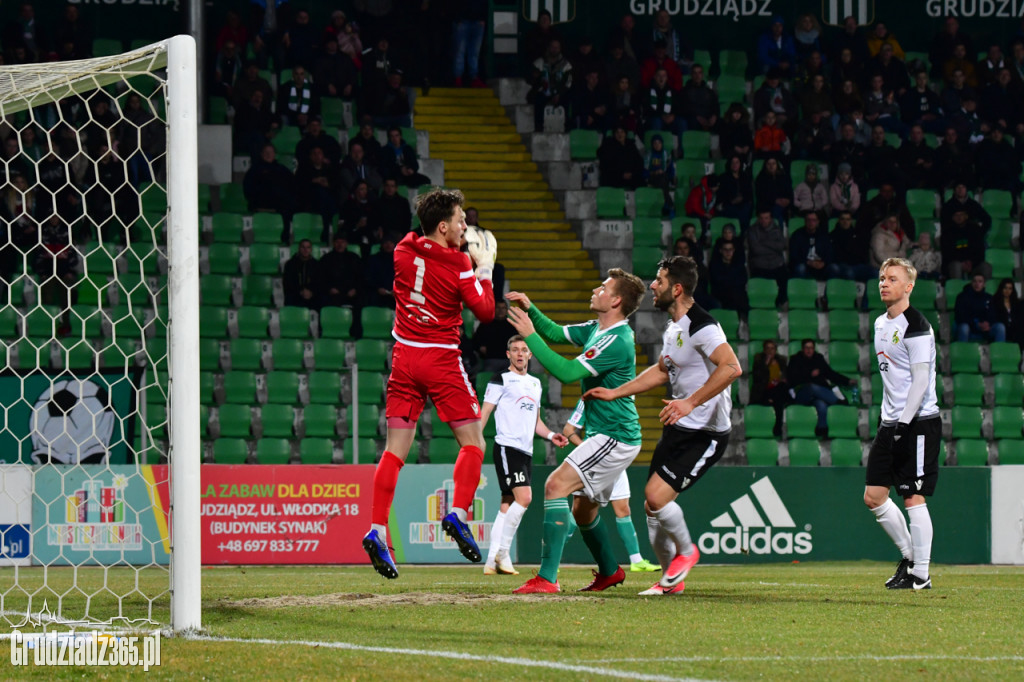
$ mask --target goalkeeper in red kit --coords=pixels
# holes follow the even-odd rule
[[[466,521],[480,478],[484,444],[478,398],[464,368],[459,347],[463,304],[467,305],[481,322],[490,322],[494,315],[494,296],[491,279],[496,248],[492,237],[469,242],[469,255],[458,250],[466,228],[463,194],[457,190],[434,189],[418,197],[416,208],[424,236],[409,232],[399,243],[394,251],[396,315],[393,332],[392,370],[387,386],[386,409],[387,433],[385,450],[375,470],[371,529],[362,542],[375,570],[386,578],[395,579],[399,575],[387,544],[387,526],[398,477],[414,439],[416,423],[429,396],[441,420],[449,425],[460,447],[453,474],[454,486],[452,508],[442,521],[442,529],[456,542],[461,553],[475,563],[482,557]]]

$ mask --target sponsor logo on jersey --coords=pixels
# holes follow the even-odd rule
[[[699,551],[708,555],[727,554],[790,555],[794,554],[805,555],[813,551],[812,535],[808,530],[794,533],[796,525],[785,505],[767,476],[750,485],[750,494],[744,494],[730,503],[731,513],[727,511],[712,520],[711,525],[714,530],[703,533],[698,540]]]

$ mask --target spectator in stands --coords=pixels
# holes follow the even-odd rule
[[[353,186],[359,180],[364,180],[374,192],[379,191],[383,184],[380,174],[375,166],[370,163],[364,153],[366,144],[361,136],[349,142],[349,153],[342,162],[340,168],[340,184],[342,191],[346,194],[350,194]]]
[[[827,437],[827,411],[830,406],[838,404],[841,400],[836,395],[831,386],[856,386],[856,381],[833,370],[821,353],[816,352],[816,346],[813,339],[803,339],[801,343],[801,353],[790,358],[787,374],[787,378],[793,392],[793,403],[800,405],[810,405],[816,408],[818,419],[815,433],[820,437]]]
[[[1014,82],[1009,69],[1004,68],[998,72],[995,82],[990,84],[983,90],[980,105],[980,114],[994,125],[1011,134],[1021,134],[1024,130],[1021,103],[1024,98],[1024,89],[1019,84]]]
[[[820,112],[815,112],[800,123],[796,133],[796,140],[797,156],[804,159],[827,160],[830,155],[832,145],[835,140],[834,131],[828,116]]]
[[[876,125],[872,130],[871,142],[865,151],[864,159],[865,173],[865,178],[863,182],[865,189],[877,188],[884,182],[888,181],[898,185],[902,185],[902,180],[897,161],[897,150],[888,142],[884,128]]]
[[[750,159],[753,148],[753,137],[750,127],[749,113],[743,103],[732,103],[722,118],[719,133],[721,155],[726,159],[736,155],[745,163]]]
[[[593,49],[593,41],[585,35],[580,41],[575,52],[569,58],[574,75],[586,77],[591,72],[598,74],[599,78],[603,70],[603,64],[601,58]],[[607,84],[603,83],[599,83],[606,92]],[[577,80],[577,88],[582,82]]]
[[[655,72],[653,79],[645,88],[643,112],[646,127],[650,130],[667,131],[676,136],[679,141],[677,146],[681,148],[682,133],[687,130],[687,122],[684,116],[686,92],[680,93],[669,86],[667,71],[660,66]]]
[[[162,173],[163,157],[167,150],[167,135],[165,125],[146,108],[142,106],[142,99],[137,92],[132,92],[124,99],[124,107],[121,111],[122,120],[115,130],[117,138],[117,154],[128,162],[128,177],[136,188],[141,182],[153,180],[154,172],[158,178]],[[30,127],[22,131],[22,151],[34,157],[36,151],[25,138],[28,134],[34,137],[35,131]]]
[[[96,175],[98,182],[87,191],[85,209],[90,221],[94,224],[100,226],[100,241],[123,241],[124,230],[122,226],[130,224],[138,212],[138,196],[127,183],[124,160],[105,144],[101,144],[96,153],[99,157],[96,166]],[[14,176],[15,186],[20,188],[20,182],[25,181],[23,176]],[[28,200],[34,192],[28,192],[25,199],[26,207],[36,202]],[[30,229],[32,242],[36,241],[36,230],[34,226]],[[12,228],[12,236],[19,232]]]
[[[613,29],[610,35],[609,45],[621,45],[625,55],[629,58],[638,63],[644,55],[643,54],[645,47],[635,31],[635,20],[632,14],[624,14],[618,26]]]
[[[967,211],[963,208],[957,208],[952,212],[951,220],[942,220],[941,227],[942,260],[946,269],[946,275],[951,279],[964,279],[973,271],[982,272],[987,279],[991,274],[991,267],[985,262],[985,232],[977,222],[971,220]]]
[[[237,45],[238,53],[243,55],[246,53],[249,42],[249,35],[248,30],[237,11],[233,10],[228,10],[226,14],[225,24],[219,29],[216,39],[216,49],[219,50],[227,41],[232,41]]]
[[[745,266],[746,260],[746,252],[743,237],[738,232],[738,226],[733,224],[726,224],[722,226],[721,234],[715,241],[712,250],[712,256],[718,251],[722,244],[728,243],[734,245],[734,258],[741,264]]]
[[[900,100],[900,109],[903,122],[908,125],[919,125],[929,133],[938,134],[944,131],[944,122],[941,116],[941,105],[938,95],[930,89],[928,74],[922,69],[915,74],[915,87],[907,91]]]
[[[836,214],[843,212],[855,213],[860,209],[861,198],[858,185],[853,180],[851,166],[847,163],[840,163],[837,168],[836,178],[829,190],[829,202],[832,212]]]
[[[606,89],[601,87],[599,73],[593,70],[585,74],[582,87],[576,88],[572,95],[571,115],[573,128],[591,130],[602,132],[607,129],[609,109],[609,97]]]
[[[409,201],[398,193],[397,180],[390,178],[384,182],[382,194],[370,207],[369,222],[371,230],[375,233],[379,231],[381,235],[385,231],[404,236],[411,228],[412,217]]]
[[[20,131],[20,153],[30,164],[37,165],[44,155],[44,150],[36,134],[36,128],[32,125],[28,125]],[[125,117],[132,123],[144,129],[136,133],[144,138],[151,132],[146,129],[146,121],[153,119],[152,115],[146,112],[148,117],[139,116],[140,97],[136,94],[132,93],[127,96],[125,106]],[[119,143],[123,136],[123,129],[132,127],[123,122],[116,127]],[[124,148],[119,148],[120,153],[124,154]]]
[[[717,194],[716,216],[737,219],[741,225],[749,225],[751,220],[754,200],[753,184],[750,172],[746,169],[740,156],[734,155],[728,158],[725,171],[719,176],[719,186]]]
[[[700,240],[697,236],[697,232],[696,225],[691,222],[684,222],[680,227],[681,238],[687,240],[690,244],[690,249],[688,254],[700,263],[704,263],[703,250],[700,245]]]
[[[789,156],[791,149],[791,144],[784,130],[777,125],[777,119],[775,113],[769,110],[762,118],[761,125],[755,133],[754,140],[755,158],[762,159],[773,159],[778,160]]]
[[[824,280],[838,277],[840,273],[838,265],[834,263],[833,250],[827,229],[821,227],[819,214],[812,212],[806,214],[804,227],[797,229],[790,235],[789,260],[793,276],[799,278]]]
[[[91,29],[80,16],[77,5],[69,3],[65,5],[61,20],[57,22],[53,32],[54,38],[54,48],[59,49],[70,44],[72,51],[63,53],[63,58],[78,59],[83,59],[91,56],[92,42],[93,38]],[[223,44],[218,40],[218,51]]]
[[[797,120],[798,108],[796,100],[787,88],[783,86],[781,80],[782,74],[779,69],[770,69],[767,74],[764,82],[754,94],[754,118],[761,121],[767,112],[772,111],[776,115],[779,126],[785,129],[795,128]]]
[[[971,148],[983,140],[986,132],[991,127],[989,122],[983,121],[977,110],[977,104],[973,96],[967,95],[962,99],[960,110],[953,112],[948,118],[947,128],[952,127],[957,133],[959,139],[966,142]]]
[[[525,32],[523,42],[525,55],[530,63],[534,63],[537,59],[542,58],[550,46],[551,41],[557,41],[561,44],[562,38],[558,31],[552,27],[552,17],[550,11],[542,9],[539,13],[535,24]]]
[[[458,4],[454,16],[454,36],[453,76],[456,87],[461,87],[464,75],[472,87],[487,87],[479,75],[479,57],[485,31],[485,24],[488,14],[488,3],[484,0],[468,0]]]
[[[326,36],[323,41],[323,52],[316,57],[312,67],[312,79],[315,92],[321,98],[335,98],[350,99],[355,96],[358,82],[358,70],[354,62],[348,55],[341,51],[337,41],[333,36]]]
[[[345,13],[341,10],[335,10],[331,15],[331,22],[325,30],[325,38],[332,38],[338,43],[339,51],[349,57],[357,69],[361,69],[362,61],[363,47],[358,26],[348,21]]]
[[[785,33],[783,19],[779,14],[772,18],[771,26],[759,37],[757,44],[757,62],[760,73],[767,73],[771,70],[776,69],[780,71],[782,75],[792,75],[797,60],[796,47],[793,38]]]
[[[819,181],[819,170],[817,164],[811,163],[806,166],[804,180],[794,188],[794,208],[801,213],[816,212],[827,213],[830,207],[829,192],[824,183]]]
[[[682,103],[686,118],[686,127],[690,130],[699,130],[712,133],[717,127],[720,110],[718,96],[708,85],[704,79],[704,66],[695,63],[691,68],[691,76],[682,93]]]
[[[383,230],[372,225],[370,220],[375,200],[371,197],[368,185],[364,180],[359,180],[352,187],[351,195],[342,203],[339,213],[341,224],[339,231],[344,231],[350,242],[360,246],[363,257],[369,255],[372,246],[381,242],[383,235]]]
[[[1024,38],[1017,37],[1013,42],[1011,46],[1012,56],[1008,64],[1010,70],[1015,82],[1019,85],[1024,84]]]
[[[388,74],[386,86],[381,90],[373,109],[376,112],[372,119],[374,126],[388,128],[393,126],[412,127],[412,104],[409,89],[403,85],[403,74],[399,71],[393,71]]]
[[[416,151],[402,140],[402,132],[400,128],[389,128],[388,133],[388,142],[381,151],[381,162],[380,175],[385,178],[395,178],[399,184],[409,187],[417,187],[430,184],[430,178],[420,172],[420,163],[416,158]]]
[[[954,322],[956,326],[956,340],[962,342],[970,341],[1001,342],[1006,341],[1006,326],[997,320],[996,310],[999,304],[984,288],[988,277],[983,272],[975,271],[956,299],[954,314]]]
[[[309,13],[306,9],[298,9],[294,14],[292,23],[284,32],[282,36],[282,44],[285,50],[287,64],[293,68],[298,65],[307,66],[312,64],[318,41],[318,31],[311,25]]]
[[[394,279],[394,250],[397,243],[396,236],[386,232],[382,239],[380,250],[367,259],[365,268],[367,295],[367,304],[373,306],[394,308],[395,302],[393,289]]]
[[[767,405],[774,407],[776,418],[773,434],[781,438],[784,409],[791,401],[787,376],[787,357],[777,354],[777,343],[773,340],[764,340],[762,346],[762,351],[755,354],[752,363],[752,378],[750,398],[750,404]]]
[[[313,255],[312,241],[303,238],[299,244],[297,252],[285,263],[282,281],[285,295],[285,305],[315,309],[320,308],[318,294],[320,287],[319,277],[320,271],[319,263]]]
[[[517,334],[515,329],[508,320],[508,303],[498,298],[495,302],[495,312],[494,319],[490,322],[480,324],[474,332],[472,341],[476,351],[481,360],[480,371],[500,373],[508,368],[508,360],[506,353],[508,339]]]
[[[261,112],[270,113],[273,99],[273,92],[268,81],[260,76],[259,68],[255,60],[250,60],[245,63],[244,70],[240,78],[236,80],[233,88],[234,106],[236,110],[244,108],[247,104],[251,105],[253,101],[252,95],[254,91],[259,91],[262,96],[259,101],[259,108]]]
[[[319,100],[311,80],[308,76],[304,67],[300,65],[293,68],[292,73],[292,80],[285,83],[279,88],[277,107],[276,111],[282,118],[285,125],[291,125],[304,129],[309,119],[319,114]]]
[[[655,40],[653,47],[653,54],[643,62],[640,75],[640,82],[642,87],[647,88],[653,79],[658,69],[664,69],[668,78],[669,87],[676,92],[682,90],[683,84],[683,75],[677,63],[669,55],[667,45],[664,40]]]
[[[222,96],[229,102],[233,102],[233,89],[242,72],[242,61],[240,56],[237,52],[237,46],[234,41],[226,41],[218,52],[214,65],[214,73],[211,94]]]
[[[813,51],[801,60],[794,83],[795,90],[799,93],[804,93],[810,90],[816,77],[821,76],[823,84],[827,82],[827,68],[824,62],[822,54],[818,51]],[[829,109],[831,109],[831,102],[829,102]]]
[[[630,80],[623,75],[612,89],[611,112],[609,117],[610,123],[609,128],[622,127],[632,133],[638,132],[639,125],[638,120],[642,112],[639,98],[633,92]]]
[[[35,16],[33,5],[29,2],[22,2],[19,6],[17,16],[4,28],[3,44],[11,51],[15,46],[25,51],[25,57],[17,63],[26,63],[44,61],[49,57],[50,51],[49,37],[39,24]]]
[[[805,120],[815,113],[821,114],[824,119],[831,119],[834,107],[833,100],[825,85],[825,77],[821,74],[816,74],[809,80],[808,87],[804,88],[800,97],[800,106]]]
[[[894,35],[889,31],[884,23],[878,22],[867,38],[867,42],[868,52],[871,57],[877,56],[885,45],[889,45],[893,50],[894,56],[902,61],[906,57],[903,49]]]
[[[397,69],[398,65],[393,60],[394,55],[390,48],[390,42],[388,36],[382,33],[378,37],[374,47],[364,52],[362,58],[362,94],[364,107],[366,111],[372,114],[377,113],[375,105],[381,101],[382,95],[388,84],[388,74]]]
[[[703,177],[697,185],[693,187],[688,196],[685,206],[686,216],[700,220],[706,230],[710,219],[714,217],[717,201],[716,197],[719,184],[718,177],[712,173]]]
[[[621,42],[613,42],[609,46],[609,54],[605,61],[604,68],[604,80],[616,87],[622,77],[626,77],[633,88],[640,83],[640,66],[637,60],[626,54]]]
[[[244,177],[243,189],[251,212],[268,212],[281,214],[285,224],[289,225],[296,208],[295,198],[296,192],[296,181],[290,170],[276,160],[276,152],[274,146],[268,142],[263,145],[259,156],[251,165]]]
[[[904,140],[897,151],[897,163],[907,189],[918,189],[928,187],[934,187],[933,171],[934,163],[934,152],[925,141],[923,129],[919,124],[911,127],[908,139]]]
[[[56,212],[51,213],[46,209],[39,212],[44,221],[39,230],[39,247],[32,250],[31,264],[40,286],[40,302],[45,305],[53,305],[65,310],[72,304],[72,290],[78,280],[79,260],[78,251],[71,246],[68,226]]]
[[[33,167],[29,159],[21,153],[17,134],[11,133],[4,140],[2,150],[0,154],[0,176],[8,184],[14,175],[31,176],[33,171]]]
[[[716,247],[712,257],[709,270],[710,292],[723,308],[745,312],[749,309],[749,301],[746,290],[747,280],[746,268],[741,260],[737,256],[737,245],[730,241],[722,241]]]
[[[851,115],[853,111],[857,110],[862,112],[864,108],[864,102],[859,89],[854,80],[848,78],[841,81],[833,98],[835,116],[837,121]]]
[[[670,15],[667,10],[663,9],[656,12],[652,35],[652,43],[656,46],[660,41],[665,44],[668,57],[679,67],[680,75],[688,74],[693,62],[694,52],[693,48],[672,25]]]
[[[794,28],[795,49],[797,61],[803,61],[813,52],[821,53],[821,27],[816,17],[809,13],[799,17]]]
[[[885,182],[878,189],[878,194],[872,199],[861,204],[860,211],[857,217],[857,222],[868,227],[875,225],[894,215],[899,219],[899,227],[902,232],[909,235],[912,240],[917,233],[914,224],[914,219],[907,208],[907,204],[897,195],[895,186],[891,183]]]
[[[969,86],[966,82],[965,73],[960,69],[955,69],[952,75],[952,80],[943,91],[941,97],[942,108],[946,116],[950,117],[953,113],[961,110],[963,100],[968,97],[977,100],[977,93],[974,87]]]
[[[910,254],[909,259],[918,272],[918,279],[939,280],[942,276],[942,258],[941,253],[933,248],[931,234],[923,231],[919,236],[916,244]]]
[[[532,88],[530,94],[534,108],[534,118],[535,132],[543,132],[544,111],[547,106],[557,107],[565,104],[572,85],[573,76],[571,64],[562,54],[560,41],[551,39],[543,56],[533,61]]]
[[[994,323],[1002,324],[1006,331],[1006,341],[1016,343],[1024,349],[1024,307],[1017,294],[1013,279],[1005,278],[1000,281],[993,299],[990,303],[990,307],[993,311]]]
[[[305,133],[296,146],[295,155],[297,159],[309,159],[309,153],[313,146],[320,147],[325,157],[334,167],[338,167],[342,160],[342,152],[341,147],[336,138],[326,133],[323,128],[322,118],[318,116],[311,117],[306,127]]]
[[[976,68],[979,86],[983,88],[988,85],[997,81],[999,72],[1004,69],[1008,69],[1009,65],[1003,56],[1002,49],[998,44],[993,44],[989,47],[985,61],[984,59]]]
[[[322,242],[326,243],[329,238],[333,217],[338,213],[338,200],[340,189],[338,171],[327,159],[319,146],[313,146],[310,151],[308,159],[300,159],[296,175],[296,183],[300,204],[304,211],[319,214],[323,222]]]
[[[111,146],[113,140],[112,138],[115,126],[119,123],[120,119],[110,108],[110,102],[106,92],[98,91],[89,98],[89,121],[83,129],[86,144],[88,153],[96,159],[98,150],[101,145]]]
[[[323,306],[346,306],[358,308],[362,297],[363,273],[363,262],[359,255],[349,250],[347,238],[343,231],[339,230],[334,236],[333,249],[322,257],[319,263],[318,294]]]
[[[971,196],[965,183],[961,182],[955,185],[949,200],[943,203],[940,213],[940,219],[944,225],[951,221],[954,213],[958,210],[966,211],[969,219],[979,225],[986,234],[992,226],[992,217],[982,206],[982,205]]]
[[[896,99],[896,93],[892,90],[884,87],[882,76],[876,75],[871,78],[871,86],[865,98],[865,106],[864,117],[866,121],[873,125],[881,125],[886,131],[904,135],[907,127],[900,121],[900,109]]]
[[[358,134],[348,143],[358,142],[362,147],[363,157],[364,163],[375,168],[379,167],[380,163],[382,146],[376,137],[371,118],[365,115],[360,123]]]
[[[1020,179],[1021,173],[1021,162],[1014,149],[1005,139],[1002,130],[998,127],[994,127],[990,132],[988,138],[977,145],[975,157],[978,171],[978,184],[984,190],[1003,190],[1012,192],[1016,196],[1021,192],[1022,184]]]
[[[748,248],[748,260],[751,276],[773,279],[778,283],[779,293],[775,305],[780,306],[787,300],[786,289],[788,274],[785,261],[786,239],[780,224],[773,217],[771,207],[763,207],[758,210],[757,218],[746,232],[745,236]]]
[[[905,258],[910,247],[911,239],[901,227],[899,217],[892,213],[876,225],[871,234],[871,263],[877,270],[888,258]]]
[[[759,214],[764,209],[771,211],[773,217],[780,225],[786,222],[793,197],[792,182],[789,173],[785,172],[775,158],[769,158],[755,180],[755,186],[758,209]]]
[[[860,32],[857,18],[853,16],[848,16],[844,18],[842,31],[832,39],[834,62],[843,62],[841,55],[844,50],[849,50],[851,54],[851,62],[863,65],[871,56],[865,36]],[[859,83],[859,78],[854,80]]]
[[[894,93],[897,99],[902,97],[911,86],[905,63],[893,54],[893,47],[889,44],[883,44],[877,56],[868,61],[865,67],[865,72],[870,81],[876,76],[881,76],[885,91]]]
[[[839,212],[835,229],[830,232],[836,263],[839,267],[839,277],[846,280],[867,281],[875,280],[878,276],[878,269],[869,264],[870,248],[870,236],[867,230],[855,225],[853,219],[853,215],[848,209]]]
[[[961,141],[955,128],[948,127],[942,142],[935,153],[935,164],[934,169],[937,186],[941,190],[945,189],[958,183],[963,182],[970,186],[975,186],[975,175],[973,165],[973,154],[969,146]]]
[[[36,167],[36,172],[38,185],[37,192],[41,195],[45,193],[50,204],[56,206],[57,204],[56,198],[58,194],[69,182],[69,176],[66,162],[59,157],[53,144],[49,143],[45,154]]]
[[[651,147],[645,157],[643,176],[647,186],[662,189],[665,201],[663,215],[674,215],[674,203],[673,196],[676,185],[675,167],[670,153],[665,149],[661,135],[654,135],[651,139]]]
[[[953,56],[943,64],[943,77],[947,83],[953,83],[954,71],[962,71],[964,78],[964,83],[969,87],[974,88],[978,87],[977,77],[974,65],[971,57],[967,55],[966,47],[963,43],[959,43],[954,47]]]
[[[934,37],[929,50],[929,59],[931,66],[931,75],[936,81],[943,77],[943,65],[954,56],[954,49],[957,44],[962,44],[966,46],[968,55],[974,52],[969,34],[960,30],[958,19],[954,17],[946,17],[942,31]]]
[[[643,160],[634,142],[627,139],[626,130],[621,126],[617,126],[612,136],[605,137],[598,151],[598,158],[600,165],[600,177],[602,186],[623,188],[635,190],[642,182],[643,170]]]

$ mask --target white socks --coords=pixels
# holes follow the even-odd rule
[[[657,559],[663,570],[667,570],[669,565],[676,555],[676,549],[675,544],[668,535],[664,533],[658,520],[652,516],[646,516],[650,543]]]
[[[371,530],[376,530],[379,536],[383,542],[387,545],[387,530],[386,526],[378,524],[371,524]]]
[[[496,559],[503,536],[503,531],[506,517],[506,513],[499,510],[493,523],[490,534],[490,544],[488,554],[486,560],[486,565],[495,565]]]
[[[467,510],[460,508],[453,507],[452,510],[456,515],[460,522],[464,524],[467,522],[468,515]]]
[[[677,503],[671,502],[653,513],[664,532],[670,537],[675,546],[677,553],[686,556],[692,554],[694,549],[688,529],[685,522],[683,512]]]
[[[504,553],[508,552],[526,509],[517,502],[512,502],[505,515],[503,534],[500,545],[500,551]]]
[[[901,511],[889,497],[883,504],[871,510],[878,522],[893,541],[901,553],[903,557],[916,562],[915,557],[916,552],[912,552],[911,545],[911,534]],[[929,544],[931,539],[931,526],[929,521]]]
[[[917,577],[923,579],[929,576],[930,555],[933,536],[933,528],[927,504],[921,504],[906,509],[910,520],[910,534],[912,541],[914,567],[909,571]]]

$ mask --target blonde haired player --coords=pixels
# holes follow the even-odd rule
[[[934,493],[939,470],[938,455],[940,447],[941,423],[935,388],[935,368],[936,348],[933,330],[924,315],[909,304],[917,275],[916,268],[905,258],[890,258],[882,263],[879,273],[879,293],[887,311],[874,320],[874,348],[883,386],[881,422],[868,456],[864,502],[903,555],[895,573],[885,584],[888,589],[931,589],[929,569],[933,529],[925,498]],[[894,486],[902,498],[910,520],[909,529],[901,511],[889,497],[889,489]]]

